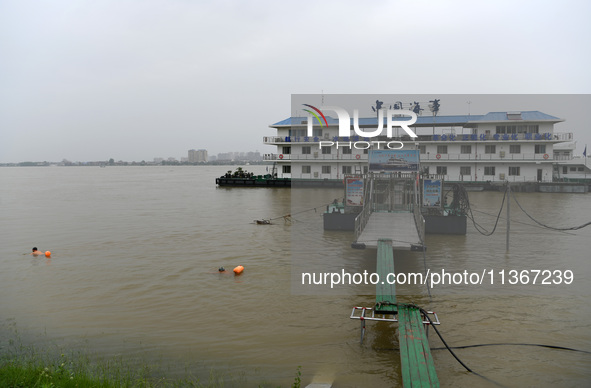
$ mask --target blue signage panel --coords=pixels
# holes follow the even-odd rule
[[[364,183],[362,179],[358,178],[346,178],[346,206],[363,206],[363,199]]]
[[[442,180],[436,180],[424,179],[423,182],[423,207],[441,207],[442,185]]]

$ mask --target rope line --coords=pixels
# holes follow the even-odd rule
[[[321,205],[307,209],[294,213],[291,213],[284,215],[272,218],[268,218],[267,220],[269,221],[281,219],[286,219],[293,218],[294,215],[296,215],[310,211],[314,210],[316,213],[318,208],[322,208],[334,203],[338,200],[335,199],[335,200],[329,203]]]

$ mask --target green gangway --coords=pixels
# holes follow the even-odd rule
[[[397,303],[395,284],[389,284],[385,281],[379,281],[376,287],[376,297],[375,314],[388,314],[397,315],[399,326],[399,341],[403,387],[440,387],[423,322],[423,317],[418,306]],[[391,240],[382,239],[378,240],[377,258],[377,271],[382,280],[390,273],[394,273],[394,258]]]

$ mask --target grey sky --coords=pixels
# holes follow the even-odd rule
[[[446,1],[296,1],[216,1],[146,0],[62,1],[0,0],[0,162],[73,160],[151,160],[155,157],[183,157],[190,148],[205,148],[212,154],[227,151],[274,151],[261,143],[263,137],[275,134],[268,125],[289,117],[291,93],[427,93],[431,94],[532,93],[591,93],[589,38],[591,3],[584,1]],[[572,129],[578,141],[578,153],[591,141],[587,123]],[[471,105],[472,114],[482,114],[490,110],[475,103]],[[544,109],[545,113],[561,116],[560,112]]]

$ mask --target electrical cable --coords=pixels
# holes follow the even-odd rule
[[[501,206],[497,215],[497,218],[495,222],[493,230],[491,232],[487,232],[485,228],[481,226],[475,221],[473,213],[467,197],[466,196],[467,207],[470,213],[469,217],[472,221],[477,231],[481,234],[485,236],[491,236],[495,231],[498,225],[499,219],[500,221],[500,216],[503,209],[504,205],[507,195],[507,189],[504,193],[504,194]],[[481,228],[486,231],[486,232],[487,233],[482,232],[479,228]]]
[[[468,371],[496,385],[500,387],[506,387],[499,383],[476,372],[471,369],[460,360],[458,356],[454,353],[452,349],[443,338],[441,334],[437,328],[433,323],[428,313],[422,308],[418,306],[413,304],[407,305],[418,308],[421,312],[427,319],[446,348],[459,363]]]
[[[517,195],[513,195],[513,197],[519,208],[533,221],[537,224],[548,229],[556,230],[559,231],[574,230],[578,230],[590,225],[591,225],[591,221],[581,225],[573,227],[563,228],[558,228],[549,226],[542,223],[533,218],[532,216],[525,211],[517,199]]]
[[[479,344],[460,346],[455,346],[450,348],[455,349],[462,349],[478,347],[495,346],[524,346],[541,347],[553,349],[569,351],[578,352],[589,354],[591,354],[591,351],[577,349],[566,347],[552,345],[529,343],[489,343],[487,344]],[[440,348],[431,348],[431,350],[446,350],[445,346]]]

